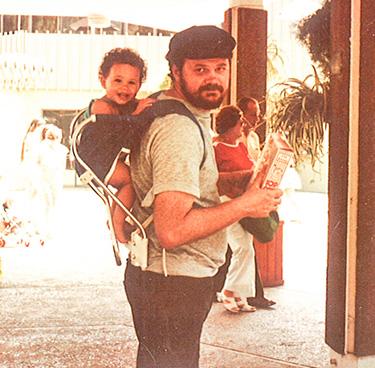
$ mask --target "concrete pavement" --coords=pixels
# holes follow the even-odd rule
[[[56,231],[56,236],[43,247],[23,248],[0,248],[3,276],[0,285],[0,368],[95,367],[134,367],[136,344],[129,305],[126,300],[122,284],[123,268],[115,265],[105,226],[105,217],[99,200],[88,190],[80,188],[65,189],[59,205],[59,225]],[[266,289],[266,295],[277,302],[274,308],[267,310],[258,309],[255,313],[235,315],[226,312],[221,304],[215,303],[204,327],[201,350],[201,368],[280,368],[303,367],[325,368],[329,366],[328,349],[324,342],[326,226],[326,195],[313,193],[296,193],[294,198],[287,200],[286,209],[292,218],[287,219],[284,228],[284,275],[285,285]]]

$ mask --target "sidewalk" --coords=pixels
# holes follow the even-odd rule
[[[0,368],[112,367],[121,368],[134,368],[136,341],[131,318],[130,308],[126,300],[122,285],[123,267],[116,267],[105,227],[104,211],[99,200],[88,189],[65,189],[60,205],[60,224],[56,238],[44,247],[24,248],[0,248],[0,256],[2,260],[3,276],[0,285],[0,317],[1,321],[0,338]],[[203,331],[200,368],[279,368],[306,367],[323,368],[328,367],[328,350],[324,341],[326,227],[326,195],[311,193],[295,193],[300,213],[296,210],[291,219],[286,219],[284,230],[284,286],[266,289],[266,295],[277,302],[275,308],[248,314],[231,315],[218,303],[214,304]],[[287,213],[293,205],[291,201],[287,206]]]

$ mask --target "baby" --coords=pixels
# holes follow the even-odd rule
[[[126,48],[115,48],[105,54],[99,69],[99,80],[106,93],[102,98],[93,101],[90,105],[90,114],[137,115],[152,104],[156,100],[149,98],[137,101],[136,96],[146,76],[146,66],[144,60],[133,50]],[[117,189],[117,197],[127,208],[131,209],[135,199],[135,194],[132,185],[130,171],[124,160],[119,158],[117,162],[114,170],[107,183]],[[125,222],[126,214],[120,207],[114,204],[112,211],[112,217],[116,238],[123,243],[128,241],[128,237],[125,230]]]

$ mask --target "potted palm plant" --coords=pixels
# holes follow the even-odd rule
[[[270,131],[280,131],[284,132],[295,153],[296,164],[303,162],[307,159],[311,161],[312,167],[323,155],[323,144],[326,127],[328,123],[327,106],[327,94],[329,90],[329,44],[330,34],[329,30],[330,8],[330,0],[326,0],[321,8],[311,15],[303,19],[297,24],[296,33],[297,38],[306,47],[315,66],[311,67],[313,72],[302,80],[291,78],[272,87],[269,94],[268,122]]]
[[[313,167],[318,159],[320,159],[324,152],[323,148],[324,134],[327,123],[327,95],[328,87],[327,83],[321,81],[316,70],[313,66],[313,73],[309,75],[303,80],[291,78],[281,83],[276,84],[273,88],[278,92],[269,96],[277,96],[277,98],[270,97],[271,108],[268,117],[269,129],[272,131],[280,131],[285,134],[290,144],[294,150],[296,164],[304,161],[309,158]]]

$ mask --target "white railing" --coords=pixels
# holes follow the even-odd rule
[[[14,88],[21,87],[38,90],[71,91],[96,91],[101,89],[98,79],[98,68],[105,53],[115,47],[128,47],[137,51],[146,62],[148,67],[148,77],[141,90],[154,91],[158,89],[168,72],[168,67],[165,57],[170,37],[149,35],[123,35],[56,33],[29,33],[25,31],[19,31],[14,33],[0,35],[0,79],[3,88]],[[13,77],[13,83],[8,82]]]

